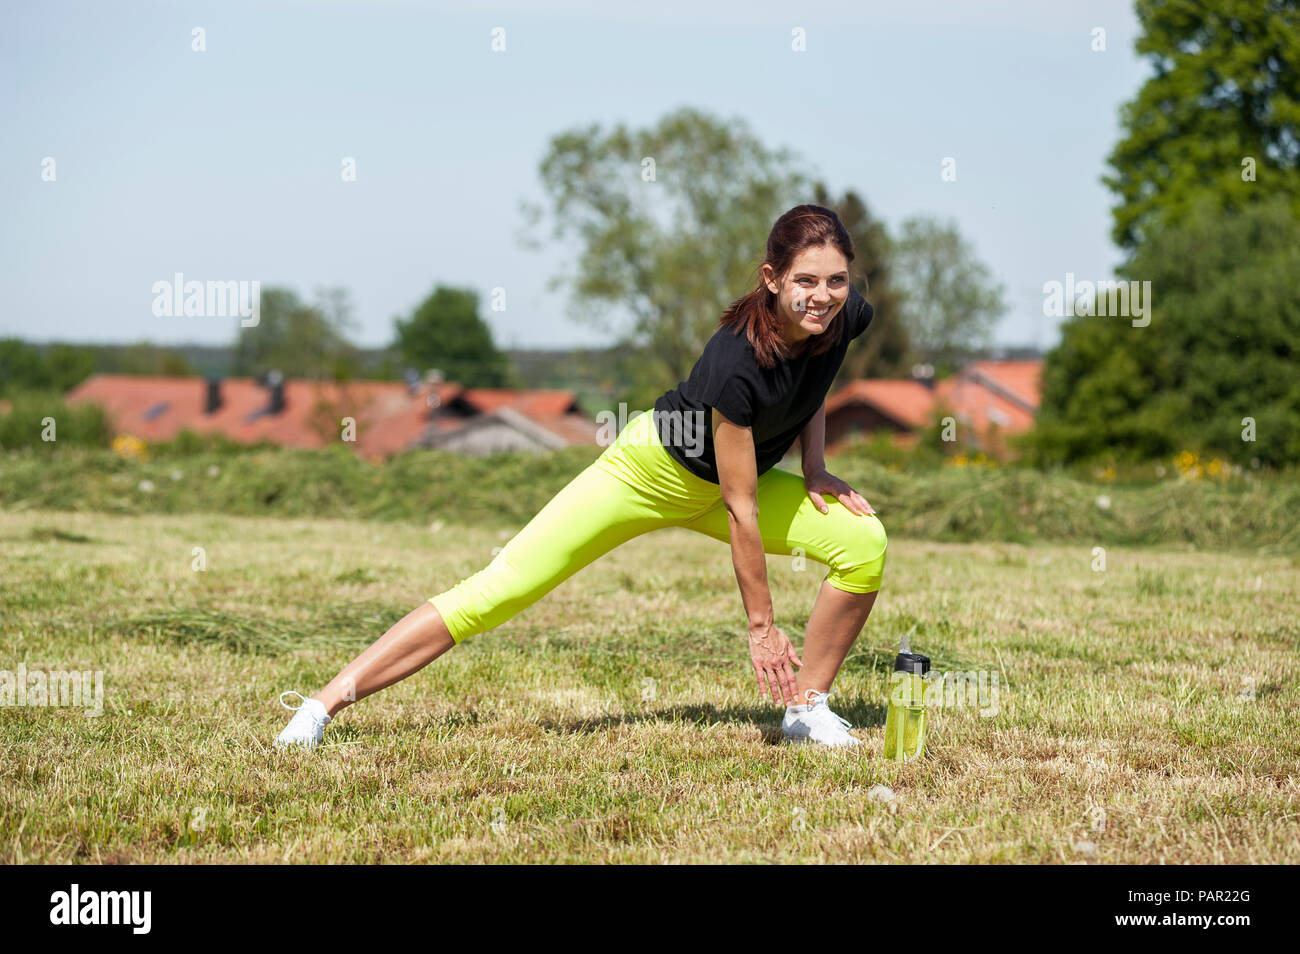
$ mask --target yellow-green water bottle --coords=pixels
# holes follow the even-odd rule
[[[904,635],[889,684],[889,695],[885,733],[884,756],[904,763],[920,757],[924,751],[926,712],[924,695],[925,683],[924,676],[930,669],[930,657],[911,652],[908,637]]]

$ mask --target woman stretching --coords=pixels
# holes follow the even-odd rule
[[[887,539],[873,508],[859,493],[824,469],[825,397],[852,339],[863,333],[873,316],[871,305],[849,284],[848,267],[854,256],[853,242],[834,211],[804,204],[782,215],[771,230],[757,288],[729,306],[686,381],[658,397],[653,412],[635,416],[601,456],[572,480],[482,569],[410,612],[298,709],[276,744],[314,747],[339,709],[415,673],[458,643],[505,622],[601,555],[637,536],[664,527],[685,527],[729,543],[748,626],[749,650],[760,693],[785,704],[784,738],[842,747],[860,744],[826,702],[833,680],[871,610],[881,583]],[[790,554],[796,549],[829,566],[806,629],[802,660],[774,618],[764,553]],[[803,477],[774,467],[799,439]]]

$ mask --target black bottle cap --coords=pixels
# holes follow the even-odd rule
[[[926,674],[930,668],[930,657],[918,654],[899,652],[896,657],[894,672],[907,672],[922,675]]]

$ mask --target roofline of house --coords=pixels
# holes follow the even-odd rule
[[[999,396],[1009,401],[1028,413],[1035,414],[1037,410],[1037,406],[1021,395],[1013,391],[1005,385],[995,379],[977,370],[970,370],[969,378],[981,384]]]
[[[498,422],[503,422],[515,430],[533,438],[548,449],[560,449],[570,445],[569,441],[535,421],[526,415],[509,407],[503,407],[491,412],[485,412],[467,420],[463,426],[453,431],[440,431],[431,429],[415,441],[417,446],[435,448],[453,439]]]

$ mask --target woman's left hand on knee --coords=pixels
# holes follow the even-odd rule
[[[804,481],[809,497],[820,512],[825,513],[829,512],[829,507],[821,494],[830,494],[840,501],[850,512],[861,515],[872,515],[876,512],[869,502],[846,482],[824,470],[805,475]]]

